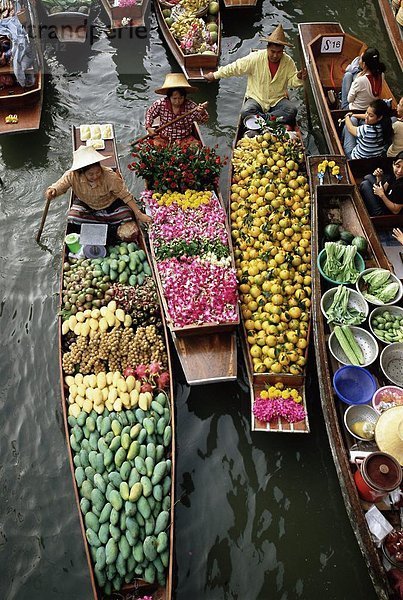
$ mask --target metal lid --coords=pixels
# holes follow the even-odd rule
[[[364,480],[368,485],[377,490],[387,492],[394,490],[399,486],[402,480],[402,471],[400,465],[396,459],[388,454],[383,452],[372,452],[364,461],[362,465],[362,475]]]

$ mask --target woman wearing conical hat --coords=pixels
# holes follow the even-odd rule
[[[268,37],[261,39],[267,43],[267,49],[251,53],[247,56],[239,59],[230,64],[220,68],[215,72],[208,73],[205,77],[209,82],[222,78],[247,75],[246,100],[242,108],[241,117],[245,118],[251,115],[266,114],[277,118],[282,117],[283,123],[291,126],[295,125],[297,109],[287,97],[288,88],[301,87],[306,76],[306,70],[298,71],[294,61],[284,51],[286,46],[293,47],[286,39],[283,29],[280,24]]]
[[[150,217],[140,211],[133,196],[128,189],[119,173],[108,167],[102,166],[101,162],[110,157],[101,154],[90,146],[80,146],[73,154],[73,163],[69,170],[65,172],[61,178],[47,188],[45,195],[48,200],[52,199],[65,193],[71,188],[77,198],[71,207],[69,214],[69,222],[78,224],[86,222],[116,224],[126,221],[130,221],[135,216],[138,221],[147,223],[151,221]]]
[[[206,108],[207,102],[199,105],[187,98],[187,94],[197,91],[197,88],[191,86],[188,82],[183,74],[175,73],[166,75],[163,86],[154,90],[158,94],[163,94],[164,98],[155,101],[147,110],[145,120],[145,125],[148,133],[153,135],[155,131],[154,122],[158,120],[158,126],[162,126],[183,114],[195,109],[190,115],[184,117],[173,124],[166,127],[157,135],[151,138],[152,143],[157,147],[161,147],[171,143],[177,143],[184,147],[192,143],[199,143],[193,135],[193,123],[206,123],[208,119],[208,114]]]

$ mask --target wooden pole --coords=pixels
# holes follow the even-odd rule
[[[183,114],[176,117],[170,121],[156,128],[155,132],[152,134],[148,134],[131,143],[132,148],[133,147],[137,145],[143,141],[149,138],[151,138],[157,135],[162,130],[187,116],[191,114],[201,107],[201,105],[197,105],[192,109]]]
[[[39,243],[43,230],[47,216],[51,199],[50,197],[46,202],[42,217],[41,223],[36,237],[36,241]]]

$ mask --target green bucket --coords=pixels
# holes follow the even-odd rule
[[[79,235],[76,233],[71,233],[65,237],[65,243],[66,243],[68,247],[70,252],[74,254],[78,253],[81,249],[81,245],[79,242]]]

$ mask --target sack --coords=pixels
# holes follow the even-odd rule
[[[139,230],[137,225],[135,221],[127,221],[119,226],[117,230],[117,234],[119,238],[123,241],[130,242],[137,242],[139,235]]]

